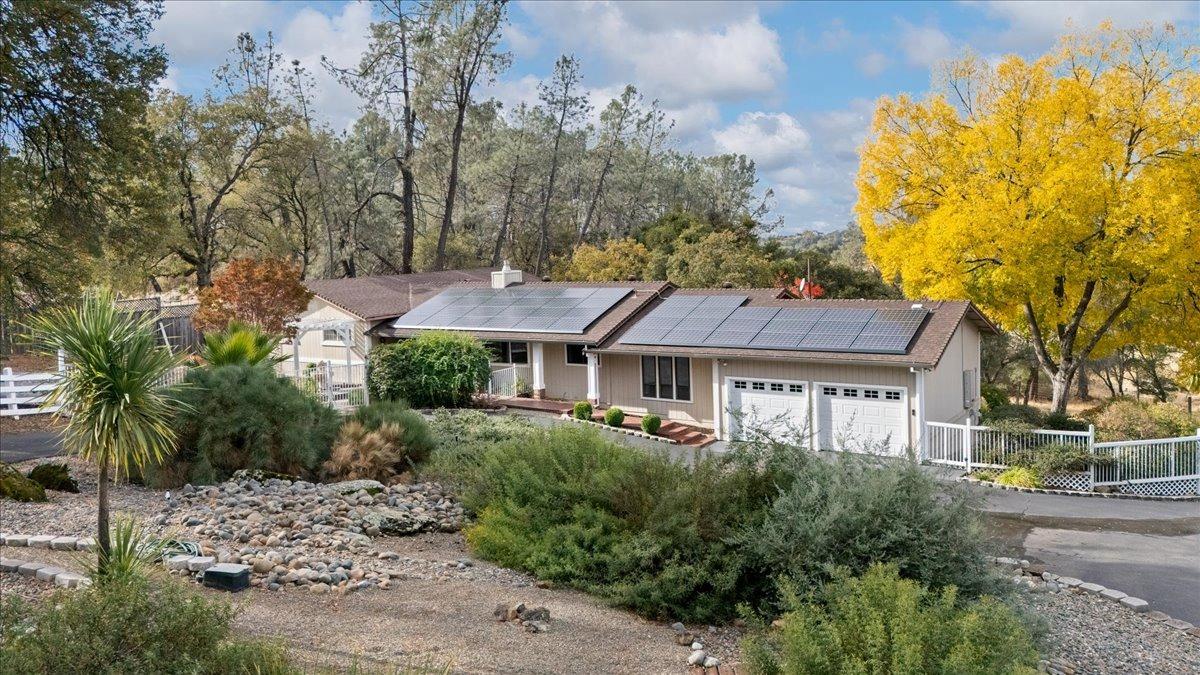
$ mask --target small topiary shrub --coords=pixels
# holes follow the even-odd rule
[[[591,420],[593,415],[594,409],[591,403],[587,401],[579,401],[574,404],[572,414],[575,419],[582,420]]]
[[[6,463],[0,462],[0,497],[26,502],[44,502],[48,500],[43,486],[23,475]]]
[[[782,617],[782,628],[777,634],[752,636],[743,646],[751,672],[756,674],[811,673],[1032,673],[1038,657],[1031,634],[1013,610],[991,597],[963,604],[952,587],[933,593],[912,580],[902,579],[894,566],[873,565],[859,578],[850,577],[843,569],[817,596],[804,602],[793,595],[787,599],[788,612]]]
[[[372,351],[368,360],[368,389],[372,400],[403,400],[417,407],[460,407],[469,404],[474,394],[485,387],[490,376],[490,354],[480,341],[469,335],[444,331],[429,331],[407,340],[382,346]]]
[[[339,414],[264,367],[231,365],[214,368],[196,368],[188,373],[179,397],[185,405],[177,413],[175,424],[178,435],[178,451],[166,464],[185,464],[185,471],[176,467],[165,471],[155,466],[146,471],[147,485],[170,487],[166,479],[186,475],[188,483],[207,484],[223,480],[239,469],[260,469],[294,475],[311,475],[326,460],[340,424]]]
[[[58,592],[51,600],[31,605],[9,596],[0,611],[0,672],[13,673],[260,673],[264,675],[300,672],[289,664],[283,646],[235,637],[230,626],[236,612],[223,600],[206,598],[173,579],[135,577],[128,580],[98,583],[85,589]]]
[[[1030,468],[1019,466],[1008,468],[995,477],[995,482],[999,484],[1016,487],[1033,488],[1039,488],[1043,485],[1036,471]]]
[[[995,385],[987,384],[981,385],[981,395],[985,404],[985,410],[989,410],[1003,407],[1009,405],[1009,398],[1006,392],[1001,388]]]
[[[342,427],[329,459],[323,466],[324,476],[328,479],[346,480],[369,479],[377,480],[386,484],[394,481],[397,476],[427,459],[434,448],[434,442],[428,426],[421,415],[398,402],[384,401],[361,408],[352,415]]]
[[[45,463],[37,466],[29,472],[28,478],[47,489],[74,493],[79,493],[78,483],[70,476],[68,466],[63,463]]]
[[[661,425],[661,418],[657,415],[649,414],[642,417],[641,424],[641,428],[646,434],[656,435]]]
[[[619,408],[614,406],[607,409],[604,415],[604,420],[607,425],[615,427],[620,427],[624,421],[625,415],[623,411]]]

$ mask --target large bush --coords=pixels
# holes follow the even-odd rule
[[[341,429],[330,456],[323,468],[326,478],[345,479],[372,479],[388,483],[405,471],[412,469],[428,458],[434,447],[434,440],[424,419],[420,414],[395,401],[381,401],[360,408],[350,416]]]
[[[792,596],[779,633],[749,639],[744,647],[751,673],[766,675],[825,673],[952,673],[988,675],[995,673],[1032,673],[1038,657],[1030,634],[1014,611],[992,598],[962,603],[952,587],[932,593],[911,580],[901,579],[895,566],[873,565],[859,579],[848,576],[843,569],[817,596],[806,602]]]
[[[180,395],[185,405],[177,414],[178,451],[168,462],[147,472],[147,480],[161,486],[185,479],[194,483],[212,483],[223,479],[240,469],[260,469],[294,475],[309,475],[326,459],[340,422],[338,414],[264,367],[230,365],[213,368],[195,368],[187,376]]]
[[[1097,435],[1100,440],[1110,441],[1177,437],[1194,434],[1200,424],[1200,420],[1187,414],[1184,409],[1169,403],[1148,403],[1125,399],[1118,399],[1111,402],[1097,414],[1094,420],[1097,430]]]
[[[490,374],[490,353],[478,340],[468,335],[444,331],[429,331],[407,340],[382,346],[372,351],[368,361],[368,389],[373,400],[403,400],[416,407],[459,407],[470,403],[472,396],[486,385]]]
[[[497,443],[515,442],[538,431],[538,427],[525,418],[509,415],[495,415],[476,410],[449,410],[441,409],[434,412],[430,427],[435,443],[435,450],[429,461],[419,468],[419,472],[424,479],[455,483],[461,485],[475,485],[478,481],[477,477],[485,455]]]
[[[289,665],[280,646],[234,638],[230,626],[235,613],[227,602],[206,598],[169,578],[149,580],[137,576],[125,582],[101,583],[83,590],[61,591],[50,600],[34,605],[9,597],[0,611],[0,673],[194,673],[199,674],[250,673],[263,674],[300,672]]]

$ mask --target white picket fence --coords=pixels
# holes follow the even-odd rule
[[[531,367],[522,365],[513,365],[491,371],[487,387],[487,392],[489,396],[512,397],[519,394],[520,382],[530,383]]]
[[[45,372],[14,374],[11,368],[6,367],[0,374],[0,416],[17,418],[28,415],[56,412],[59,408],[41,408],[49,393],[57,384],[62,376],[58,372]]]
[[[279,363],[276,370],[280,376],[288,379],[300,389],[314,396],[327,405],[339,411],[348,412],[354,410],[368,402],[366,383],[366,365],[362,363],[332,363],[327,361],[302,363],[298,372],[292,360]]]
[[[1171,496],[1189,494],[1200,494],[1200,428],[1194,436],[1113,442],[1096,442],[1093,426],[1086,431],[1035,430],[1028,432],[1008,432],[984,426],[928,422],[925,442],[925,460],[931,463],[960,467],[967,473],[980,468],[1002,469],[1009,467],[1013,455],[1051,444],[1075,444],[1095,454],[1113,456],[1112,464],[1093,465],[1080,480],[1088,490],[1103,486],[1115,486],[1122,492]]]

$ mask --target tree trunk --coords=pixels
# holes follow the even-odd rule
[[[557,174],[559,150],[565,114],[561,116],[554,144],[551,168],[546,189],[546,196],[541,213],[540,224],[540,236],[538,256],[536,266],[535,275],[540,278],[543,274],[543,270],[548,268],[550,249],[550,239],[548,214],[553,196]]]
[[[407,274],[412,273],[412,267],[415,238],[415,178],[410,164],[411,152],[406,149],[406,159],[401,169],[402,179],[402,198],[404,213],[402,249],[401,274]]]
[[[102,574],[111,549],[109,519],[108,493],[109,485],[109,472],[107,456],[100,462],[97,497],[98,501],[97,508],[97,534],[98,556],[98,571]]]
[[[1080,366],[1077,371],[1077,378],[1076,397],[1081,401],[1091,401],[1090,390],[1090,374],[1088,369],[1086,363],[1081,362]]]
[[[445,204],[435,257],[434,269],[439,271],[445,269],[446,258],[445,249],[453,216],[453,208],[457,190],[460,148],[465,118],[466,105],[460,105],[457,112],[456,121],[452,136],[451,160]]]
[[[516,172],[514,169],[506,196],[504,209],[498,235],[495,244],[491,262],[492,267],[496,267],[500,266],[503,249],[503,245],[507,237],[511,214],[511,208],[515,193],[516,182]]]
[[[1056,413],[1065,414],[1068,401],[1070,397],[1070,390],[1073,377],[1075,373],[1074,369],[1060,368],[1050,376],[1052,389],[1051,408],[1051,413]]]
[[[596,188],[589,203],[586,213],[585,220],[579,234],[577,243],[581,245],[585,242],[594,214],[597,205],[601,196],[606,177],[610,170],[612,165],[612,154],[610,153],[603,166],[599,176]]]

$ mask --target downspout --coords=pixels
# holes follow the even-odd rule
[[[923,462],[927,459],[927,426],[925,386],[925,369],[910,368],[910,372],[915,374],[914,409],[917,434],[916,445],[918,461]]]

